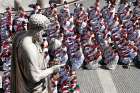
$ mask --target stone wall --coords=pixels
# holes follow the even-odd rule
[[[5,9],[9,6],[14,7],[15,2],[13,1],[18,1],[21,5],[24,9],[28,11],[29,10],[31,10],[30,6],[29,8],[28,5],[33,4],[34,4],[38,1],[42,1],[42,3],[40,4],[42,4],[44,8],[48,6],[48,4],[49,0],[0,0],[0,13],[6,12],[5,11]],[[65,0],[52,0],[53,1],[57,2],[58,3],[65,1]],[[70,2],[75,0],[66,0],[66,1]],[[22,3],[20,3],[20,2],[21,2]],[[17,5],[16,4],[16,6],[17,6]]]
[[[14,0],[0,0],[0,13],[2,13],[6,10],[4,9],[7,8],[9,6],[14,7]]]
[[[6,12],[5,11],[5,7],[6,8],[9,6],[15,7],[14,6],[15,1],[14,3],[15,0],[0,0],[0,13]],[[21,2],[21,6],[26,10],[30,10],[32,9],[27,6],[30,4],[35,4],[37,0],[17,0],[17,1]]]

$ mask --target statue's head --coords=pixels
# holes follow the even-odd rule
[[[31,17],[29,19],[29,21],[30,29],[33,30],[37,31],[46,30],[48,26],[50,23],[49,19],[45,16],[41,14],[35,14],[31,15]]]

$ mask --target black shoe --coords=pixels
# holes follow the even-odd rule
[[[121,66],[125,69],[128,69],[129,67],[129,65],[123,65]]]

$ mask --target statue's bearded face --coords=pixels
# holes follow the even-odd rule
[[[45,16],[41,14],[35,14],[31,16],[29,20],[30,29],[37,31],[35,30],[39,31],[42,30],[46,30],[48,26],[50,23],[49,19]]]

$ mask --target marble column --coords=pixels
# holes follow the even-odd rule
[[[37,0],[37,3],[40,4],[41,8],[45,8],[49,7],[49,0]]]
[[[22,8],[24,7],[20,4],[22,4],[22,0],[14,0],[14,7],[17,12],[21,6]]]

